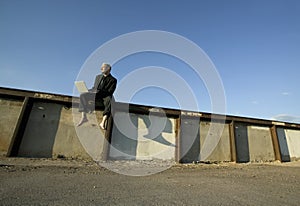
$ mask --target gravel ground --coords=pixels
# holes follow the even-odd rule
[[[136,177],[119,174],[99,166],[93,162],[78,160],[10,158],[0,158],[0,205],[7,205],[296,205],[300,205],[300,162],[282,163],[275,162],[269,163],[236,164],[232,163],[175,165],[165,171],[152,175]],[[116,169],[119,164],[126,165],[128,171],[138,163],[128,163],[120,162],[114,163]],[[162,163],[151,162],[151,166],[155,167]],[[140,162],[139,164],[146,164],[149,168],[149,163]]]

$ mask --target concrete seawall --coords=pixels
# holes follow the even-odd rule
[[[89,122],[81,127],[76,128],[74,124],[80,118],[80,114],[76,112],[78,105],[78,98],[73,98],[69,96],[5,88],[0,88],[0,110],[1,114],[0,121],[0,156],[12,156],[46,158],[59,157],[101,160],[112,159],[147,160],[157,159],[166,160],[173,160],[181,163],[202,161],[209,162],[253,162],[278,160],[283,162],[296,160],[300,158],[300,125],[291,123],[233,116],[226,116],[206,113],[154,108],[147,106],[119,103],[115,103],[113,118],[113,123],[106,132],[100,130],[98,124],[102,117],[101,107],[96,109],[94,113],[88,114]]]

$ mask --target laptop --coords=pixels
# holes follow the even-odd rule
[[[75,81],[75,85],[77,89],[80,94],[87,92],[88,92],[88,89],[84,81]]]

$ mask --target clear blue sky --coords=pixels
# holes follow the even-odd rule
[[[165,0],[118,0],[97,1],[87,0],[0,0],[0,86],[71,95],[73,91],[74,82],[83,64],[93,51],[106,42],[125,33],[143,30],[162,30],[178,34],[192,41],[202,48],[214,63],[222,79],[227,101],[227,114],[268,119],[276,117],[286,121],[300,122],[300,92],[298,91],[300,84],[300,0],[255,0],[251,1],[235,0],[189,0],[185,1]],[[127,73],[138,68],[155,65],[172,69],[184,78],[193,88],[199,103],[200,111],[210,112],[210,105],[209,96],[202,82],[179,61],[173,60],[166,56],[154,54],[131,55],[113,66],[113,74],[120,82]],[[179,107],[174,97],[165,91],[154,88],[147,88],[137,93],[131,101],[133,103],[173,108]],[[122,95],[118,95],[117,100],[122,101]]]

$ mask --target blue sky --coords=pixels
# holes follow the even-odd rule
[[[121,35],[131,32],[145,30],[160,30],[174,33],[182,36],[194,42],[207,54],[214,64],[222,80],[226,96],[226,114],[268,119],[277,118],[285,121],[300,122],[300,93],[298,92],[300,67],[300,0],[263,0],[259,1],[227,0],[197,0],[180,1],[168,0],[161,1],[131,0],[88,1],[68,0],[25,0],[0,0],[0,86],[63,94],[72,95],[75,81],[82,66],[86,60],[95,50],[108,41]],[[157,66],[168,68],[179,74],[192,87],[199,104],[199,111],[210,112],[211,108],[209,95],[202,80],[198,78],[189,67],[177,59],[164,55],[150,52],[128,56],[115,64],[112,73],[120,81],[130,72],[142,67]],[[134,103],[171,108],[178,108],[179,104],[171,94],[164,90],[153,87],[140,90],[130,101]],[[123,101],[122,94],[117,94],[117,101]],[[88,81],[89,86],[93,83]],[[174,87],[180,86],[175,83]]]

